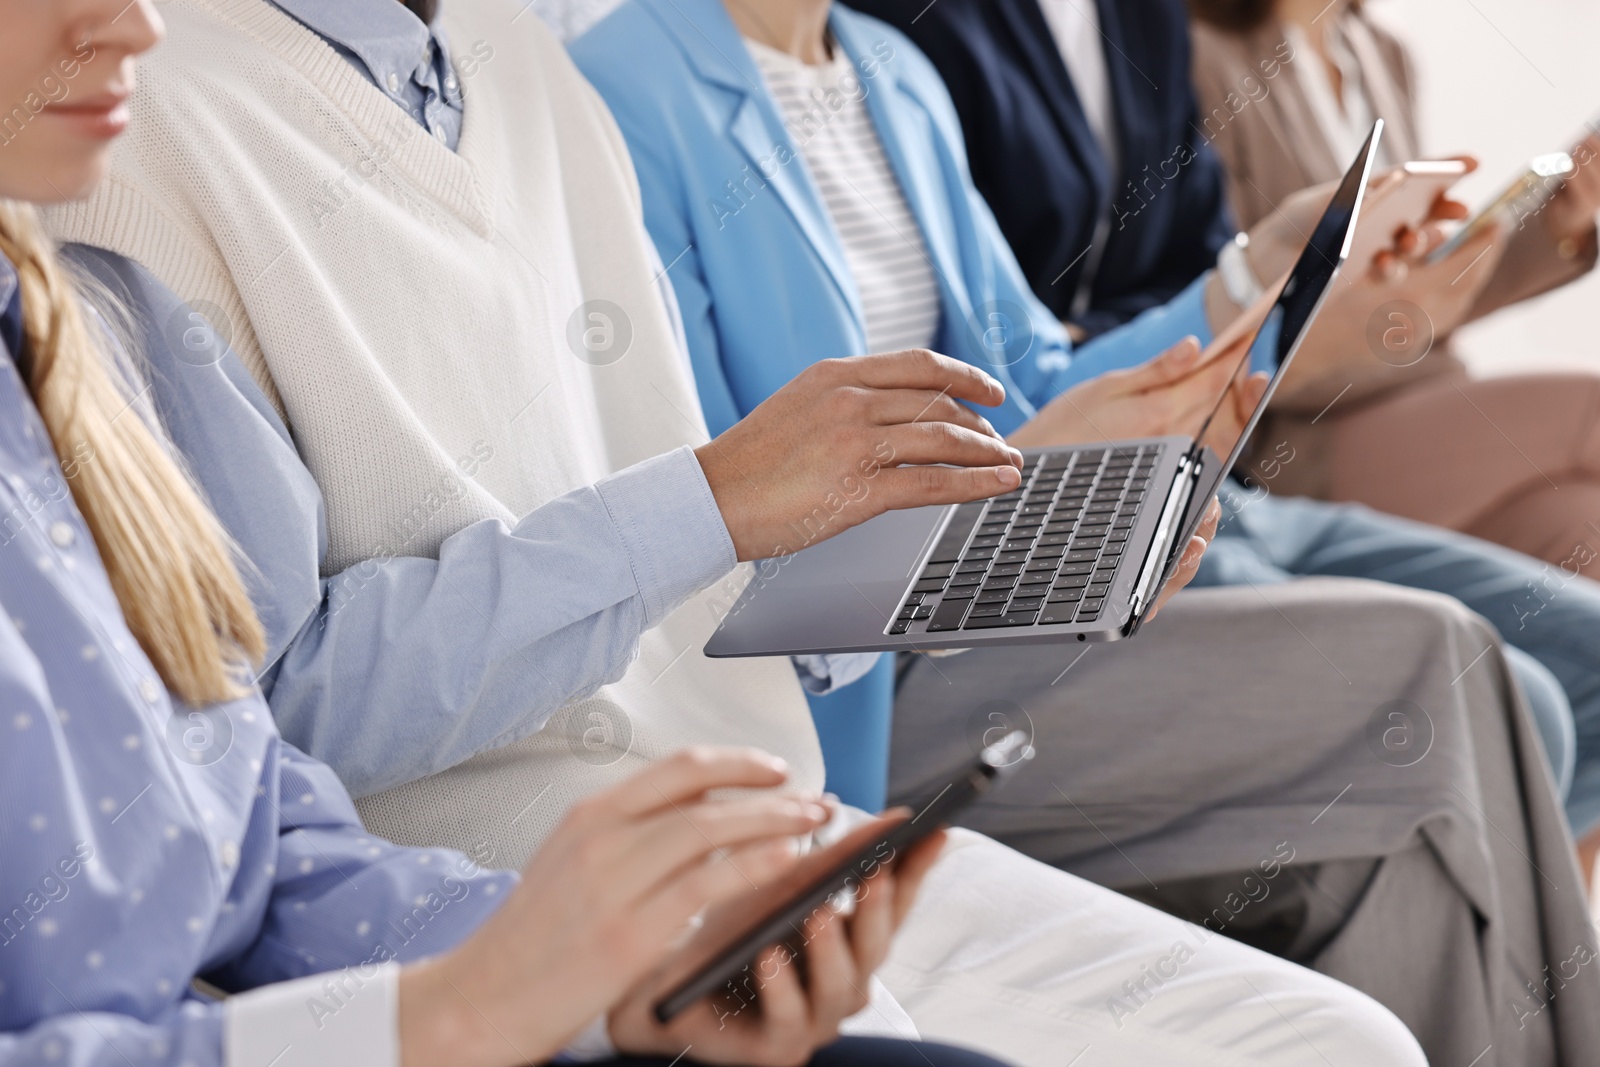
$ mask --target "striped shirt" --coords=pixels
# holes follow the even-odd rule
[[[864,101],[867,89],[848,57],[837,46],[832,61],[812,67],[793,56],[747,39],[747,44],[770,89],[791,136],[836,227],[862,303],[868,352],[931,347],[939,328],[941,298],[922,233],[893,172]]]

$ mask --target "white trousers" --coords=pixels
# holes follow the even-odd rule
[[[972,831],[955,829],[878,976],[894,1003],[880,997],[845,1027],[848,1033],[924,1038],[974,1048],[1024,1067],[1199,1067],[1205,1065],[1303,1067],[1420,1067],[1426,1058],[1406,1027],[1378,1002],[1341,983],[1192,925],[1039,862]]]

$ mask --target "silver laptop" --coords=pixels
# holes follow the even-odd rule
[[[1276,367],[1270,386],[1226,461],[1201,444],[1215,410],[1195,437],[1171,437],[1027,450],[1021,486],[1005,495],[974,503],[889,512],[802,552],[764,563],[705,647],[706,656],[730,657],[945,648],[1120,639],[1136,633],[1263,413],[1347,257],[1383,125],[1380,119],[1345,175],[1243,360]]]

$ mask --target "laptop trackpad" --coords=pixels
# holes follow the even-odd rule
[[[949,506],[890,512],[785,559],[765,561],[731,613],[704,648],[708,657],[848,651],[868,643],[880,643],[920,560]]]

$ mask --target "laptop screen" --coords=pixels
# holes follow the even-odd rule
[[[1271,382],[1236,442],[1223,470],[1232,469],[1281,382],[1312,321],[1348,254],[1384,123],[1379,118],[1343,178],[1297,260],[1275,302],[1241,360],[1238,370],[1248,366],[1274,366]],[[1231,393],[1231,387],[1222,394],[1197,436],[1200,441]]]

